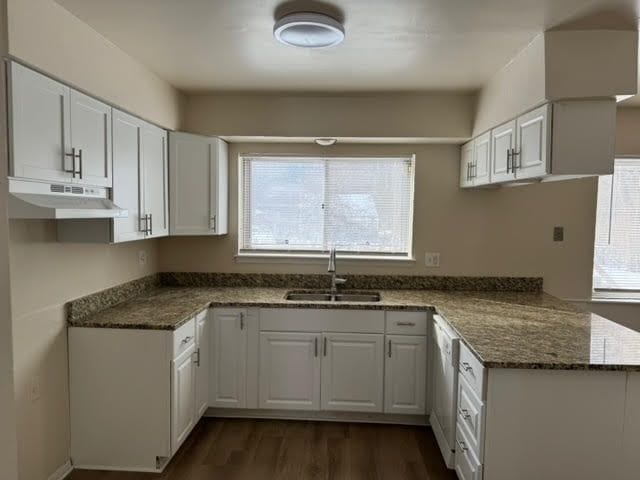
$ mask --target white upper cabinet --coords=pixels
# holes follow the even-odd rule
[[[489,183],[490,179],[491,157],[491,138],[490,133],[487,133],[475,139],[474,144],[473,165],[471,171],[471,176],[474,186],[483,185]]]
[[[259,378],[260,387],[259,398],[259,408],[272,409],[320,410],[320,378],[321,366],[320,347],[321,335],[317,333],[277,332],[260,332],[260,355]]]
[[[460,186],[466,188],[488,184],[525,183],[533,179],[557,179],[612,174],[615,151],[616,102],[612,99],[578,100],[552,102],[525,113],[472,140],[463,146],[461,154]],[[482,148],[488,137],[491,141],[489,150]],[[468,160],[472,154],[473,160]]]
[[[522,179],[539,177],[544,175],[549,171],[548,164],[550,144],[548,141],[550,124],[548,120],[551,107],[550,105],[545,105],[519,117],[516,122],[517,126],[517,146],[512,159],[512,169],[516,178]]]
[[[168,221],[168,172],[167,149],[167,131],[146,122],[141,131],[141,167],[143,184],[142,188],[143,208],[143,221],[147,239],[168,235],[169,228]]]
[[[491,178],[493,182],[500,182],[509,181],[514,179],[512,158],[516,145],[516,122],[514,120],[495,128],[490,132],[492,157]]]
[[[85,184],[107,187],[112,186],[111,124],[112,107],[74,90],[70,90],[71,146],[76,151],[79,170],[78,179]]]
[[[385,363],[385,413],[416,414],[425,414],[425,408],[427,367],[427,341],[425,336],[387,335],[387,357]]]
[[[74,183],[95,186],[108,187],[112,186],[111,143],[111,107],[103,103],[16,63],[11,63],[11,172],[13,176],[46,181]]]
[[[142,213],[142,202],[141,189],[142,185],[140,173],[140,148],[141,134],[144,122],[137,118],[117,110],[113,110],[113,171],[114,183],[112,193],[114,203],[123,208],[127,209],[129,213],[127,218],[118,218],[113,220],[113,241],[117,243],[141,239],[145,237]]]
[[[11,176],[48,181],[71,182],[75,179],[74,168],[74,160],[71,156],[69,99],[70,91],[68,87],[45,76],[28,69],[17,63],[11,63],[11,102],[10,126],[11,130]]]
[[[383,334],[368,334],[328,333],[323,335],[323,354],[321,378],[321,400],[323,410],[374,412],[383,412],[383,374],[384,358]]]
[[[228,159],[227,144],[222,139],[172,131],[169,138],[170,148],[170,190],[171,194],[170,235],[221,235],[227,233],[228,185]]]

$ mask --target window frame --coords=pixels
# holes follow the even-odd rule
[[[634,289],[599,288],[594,287],[595,269],[595,255],[596,239],[594,235],[594,248],[592,268],[592,284],[591,300],[595,302],[618,303],[636,303],[640,302],[640,285]],[[615,173],[615,164],[617,160],[640,160],[640,155],[616,155],[614,159],[614,171]],[[600,181],[600,177],[598,177],[597,191],[596,195],[599,195]],[[594,225],[594,231],[597,231],[597,204],[596,206],[596,225]],[[615,184],[612,188],[612,195],[615,187]],[[614,173],[608,175],[613,175]]]
[[[396,263],[400,265],[409,265],[415,263],[414,246],[414,230],[416,157],[414,153],[408,154],[397,153],[369,155],[365,154],[337,154],[327,155],[307,153],[303,154],[293,153],[239,153],[237,161],[237,180],[238,184],[237,207],[237,219],[238,223],[235,261],[241,263],[268,263],[272,262],[291,263],[324,263],[328,255],[328,250],[302,250],[298,249],[258,250],[247,251],[240,249],[243,243],[244,179],[243,159],[254,157],[265,158],[274,157],[279,158],[286,157],[303,159],[308,158],[338,159],[351,158],[373,159],[378,158],[398,158],[410,159],[412,167],[410,182],[410,188],[408,246],[406,254],[372,253],[357,253],[337,250],[341,260],[358,263],[365,261],[369,264],[379,263],[383,264]]]

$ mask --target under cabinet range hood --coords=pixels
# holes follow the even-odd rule
[[[84,219],[107,218],[120,218],[128,216],[128,211],[117,206],[108,197],[108,189],[100,187],[89,187],[78,185],[47,183],[9,178],[9,218],[18,219]]]

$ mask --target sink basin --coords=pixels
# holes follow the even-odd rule
[[[324,291],[320,292],[288,292],[285,298],[290,301],[301,301],[336,302],[358,302],[362,303],[371,302],[376,302],[380,301],[380,294],[376,292],[341,292],[332,297],[331,293]]]

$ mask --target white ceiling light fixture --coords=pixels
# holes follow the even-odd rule
[[[334,138],[318,138],[314,140],[317,145],[324,146],[331,146],[336,144],[338,139]]]
[[[287,14],[277,21],[274,26],[274,36],[280,42],[287,45],[305,48],[324,48],[336,46],[344,40],[345,36],[345,30],[343,25],[335,19],[325,14],[309,12]]]

